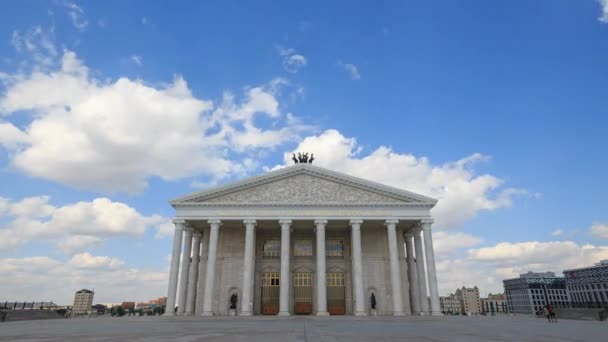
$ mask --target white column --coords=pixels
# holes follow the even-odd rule
[[[169,279],[166,309],[164,316],[175,316],[175,308],[177,289],[179,271],[182,240],[183,231],[185,226],[185,220],[174,220],[175,230],[174,234],[172,255]]]
[[[327,311],[326,279],[326,259],[325,236],[325,229],[328,221],[323,219],[314,220],[316,227],[316,269],[317,273],[316,277],[317,283],[317,316],[326,316],[330,314]]]
[[[209,236],[209,231],[205,229],[202,233],[202,237],[200,245],[200,250],[199,267],[198,274],[197,289],[195,311],[195,315],[199,315],[202,313],[203,307],[204,292],[206,268],[207,260],[207,252]]]
[[[365,302],[363,285],[362,272],[361,232],[360,232],[363,221],[359,219],[354,219],[349,222],[351,226],[351,251],[352,269],[354,297],[354,316],[363,316],[367,315],[365,308]]]
[[[425,251],[425,257],[427,268],[431,307],[431,315],[441,315],[440,305],[438,292],[436,272],[435,266],[434,251],[432,239],[431,224],[434,222],[431,220],[422,220],[421,222],[424,235]]]
[[[422,246],[421,233],[421,227],[415,227],[413,231],[414,231],[414,239],[416,258],[416,262],[417,276],[419,285],[420,311],[420,315],[428,314],[428,304],[426,284],[426,280],[425,269],[424,265],[425,263]]]
[[[256,220],[248,219],[243,221],[246,227],[245,236],[244,267],[243,265],[243,280],[241,304],[241,310],[240,315],[247,316],[251,316],[253,303],[252,301],[253,287],[253,276],[254,262],[255,230]]]
[[[179,287],[178,306],[177,315],[183,315],[185,311],[187,296],[188,280],[189,276],[190,262],[192,246],[192,232],[193,232],[191,227],[186,227],[184,241],[184,246],[182,256],[182,268]]]
[[[290,226],[293,221],[286,219],[281,219],[279,222],[281,226],[281,252],[280,259],[281,263],[280,276],[280,310],[278,315],[285,316],[290,315],[289,306],[290,282]]]
[[[406,250],[408,269],[408,278],[410,286],[410,302],[412,306],[412,314],[420,315],[420,307],[419,284],[417,274],[416,265],[414,259],[413,243],[412,242],[413,235],[411,231],[404,233],[404,237],[406,245]]]
[[[387,228],[390,266],[391,289],[393,304],[393,316],[403,316],[404,314],[403,310],[402,291],[401,276],[399,264],[396,230],[396,225],[398,220],[391,219],[384,221]]]
[[[198,273],[200,256],[200,247],[201,233],[197,231],[193,232],[192,249],[192,258],[191,260],[188,281],[187,299],[186,303],[185,314],[190,316],[194,314],[195,307],[196,301],[196,292],[198,277]]]
[[[217,249],[219,230],[221,224],[220,220],[215,219],[207,221],[210,225],[209,242],[207,263],[206,270],[203,306],[202,316],[213,316],[213,299],[215,280],[215,270],[217,255]]]

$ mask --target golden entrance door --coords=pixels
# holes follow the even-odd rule
[[[293,278],[294,304],[294,314],[312,314],[312,295],[313,291],[312,280],[312,273],[306,272],[295,272]]]
[[[327,273],[327,294],[328,312],[332,315],[345,315],[345,292],[344,277],[344,273],[338,272],[333,273]]]
[[[261,313],[264,315],[275,315],[279,312],[280,284],[280,273],[276,272],[272,272],[268,273],[262,273],[261,290]]]

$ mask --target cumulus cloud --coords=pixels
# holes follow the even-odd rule
[[[246,164],[232,160],[229,151],[243,152],[274,148],[284,142],[298,139],[300,133],[311,129],[292,116],[281,112],[277,94],[281,85],[272,80],[268,85],[248,88],[242,101],[230,92],[226,92],[219,104],[193,96],[185,80],[179,75],[170,83],[161,87],[149,86],[142,81],[120,78],[114,81],[101,80],[90,76],[89,68],[80,61],[74,52],[65,50],[58,69],[47,71],[35,70],[28,74],[20,73],[4,77],[6,91],[0,97],[0,116],[26,115],[30,122],[22,129],[2,123],[1,129],[12,131],[10,141],[0,140],[3,145],[14,149],[11,160],[15,167],[32,176],[43,178],[76,187],[111,192],[137,192],[145,188],[150,177],[172,180],[197,175],[220,178],[242,175],[249,171]],[[272,123],[268,129],[255,125],[258,117],[267,117]],[[22,142],[15,151],[15,141]]]
[[[11,298],[32,301],[51,301],[63,305],[72,305],[74,291],[83,288],[95,289],[94,303],[115,303],[125,301],[143,301],[166,295],[167,271],[142,270],[128,267],[124,261],[116,258],[105,256],[95,256],[88,253],[82,253],[74,256],[65,262],[45,256],[38,256],[22,258],[10,258],[0,259],[0,274],[11,274],[0,283],[0,293],[9,294]]]
[[[600,21],[604,23],[608,23],[608,0],[598,0],[598,1],[601,5],[602,10],[602,14],[599,19]]]
[[[291,48],[284,48],[280,46],[277,46],[277,50],[279,54],[282,58],[282,62],[284,69],[288,72],[293,73],[297,73],[301,69],[307,64],[307,59],[303,55],[296,53],[295,49]]]
[[[98,198],[89,202],[85,201],[59,206],[52,205],[48,196],[27,197],[19,201],[14,201],[4,198],[0,198],[0,222],[7,222],[3,227],[0,223],[0,249],[13,249],[31,240],[43,240],[54,241],[59,249],[68,254],[91,249],[99,245],[107,238],[121,236],[140,237],[149,229],[156,229],[158,239],[168,235],[170,222],[168,218],[157,215],[145,216],[126,204],[112,201],[107,198]]]
[[[340,60],[339,59],[338,64],[341,68],[342,68],[348,73],[352,80],[357,80],[361,78],[358,68],[353,64],[349,63],[345,63]]]
[[[58,53],[58,52],[54,42],[54,28],[47,29],[40,26],[35,26],[22,32],[18,30],[13,31],[11,39],[11,44],[17,52],[28,54],[36,65],[42,69],[52,66]]]
[[[315,151],[316,164],[327,168],[429,196],[440,200],[432,212],[438,227],[460,228],[464,222],[473,217],[480,211],[493,210],[510,206],[515,196],[525,194],[524,190],[504,187],[502,178],[489,174],[476,174],[474,170],[475,163],[487,160],[488,156],[473,154],[456,161],[434,166],[426,157],[417,157],[411,154],[397,152],[386,146],[380,146],[366,155],[354,138],[346,137],[336,130],[327,130],[321,134],[303,139],[294,151]],[[289,165],[292,151],[284,154],[285,165]]]
[[[597,246],[589,244],[580,244],[570,241],[549,241],[545,242],[533,241],[526,241],[522,242],[502,242],[495,245],[471,249],[462,257],[446,256],[438,253],[437,264],[438,283],[442,294],[452,293],[457,287],[478,285],[483,293],[490,292],[503,292],[502,280],[516,277],[529,271],[539,272],[550,271],[560,274],[563,270],[581,267],[586,267],[608,258],[608,246]]]
[[[594,223],[590,229],[590,233],[595,237],[603,239],[608,239],[608,224],[606,224],[596,223],[595,225]]]
[[[473,235],[461,232],[452,233],[445,231],[435,231],[433,234],[433,238],[434,250],[437,257],[449,256],[461,249],[469,248],[478,245],[482,242],[482,239]]]

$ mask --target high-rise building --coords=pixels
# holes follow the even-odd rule
[[[532,314],[541,312],[546,304],[553,304],[564,305],[570,302],[565,285],[565,279],[562,277],[558,277],[552,272],[537,273],[529,272],[521,275],[517,278],[503,280],[507,304],[509,312],[520,313],[528,313]]]
[[[463,286],[461,289],[457,289],[455,295],[459,299],[462,313],[469,315],[478,314],[482,312],[480,299],[479,290],[476,286],[472,288],[467,288]]]
[[[608,260],[603,260],[594,266],[582,268],[565,270],[563,272],[565,279],[565,284],[570,298],[573,304],[604,304],[608,303]]]
[[[79,290],[75,294],[73,306],[72,310],[72,314],[80,315],[83,314],[87,314],[92,311],[92,307],[94,292],[90,290],[86,289]]]

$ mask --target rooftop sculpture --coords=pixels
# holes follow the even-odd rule
[[[298,154],[297,158],[294,152],[293,154],[292,159],[293,160],[295,164],[302,163],[308,163],[312,164],[312,163],[314,160],[314,154],[311,153],[310,157],[309,158],[308,153],[298,153]]]

